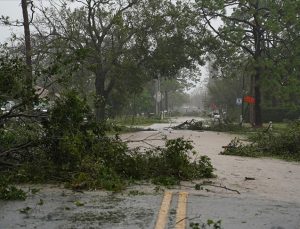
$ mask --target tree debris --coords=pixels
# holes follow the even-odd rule
[[[188,120],[176,126],[172,127],[172,129],[179,130],[203,130],[203,123],[202,121],[198,121],[194,119],[190,120]]]
[[[245,177],[245,181],[250,180],[257,180],[255,178],[251,177]]]
[[[236,194],[241,194],[238,190],[232,189],[225,186],[223,186],[220,184],[216,184],[212,181],[204,181],[201,183],[197,183],[191,182],[195,184],[194,186],[190,186],[182,185],[180,185],[184,187],[195,188],[197,190],[204,190],[212,192],[210,191],[212,190],[209,190],[205,188],[204,187],[204,186],[208,186],[224,189],[230,191],[238,193]]]

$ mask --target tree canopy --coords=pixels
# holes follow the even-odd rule
[[[253,125],[262,126],[261,109],[261,88],[265,86],[264,81],[271,81],[277,84],[285,84],[290,81],[291,83],[293,77],[299,64],[296,59],[299,54],[299,30],[297,30],[299,18],[299,1],[278,1],[256,0],[237,0],[235,1],[219,0],[213,1],[196,1],[198,11],[200,16],[215,35],[217,47],[212,53],[217,57],[216,63],[220,70],[219,72],[228,76],[232,71],[233,68],[246,69],[251,80],[250,95],[255,96],[254,115]],[[222,25],[217,28],[212,24],[215,19],[222,20]],[[292,62],[287,60],[293,60]]]

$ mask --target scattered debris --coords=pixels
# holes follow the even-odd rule
[[[74,204],[78,207],[84,206],[85,204],[79,201],[75,201]]]
[[[145,131],[156,131],[158,130],[148,127],[150,128],[146,128],[134,126],[130,126],[129,128],[128,126],[128,129],[134,132]]]
[[[223,186],[220,184],[215,184],[214,182],[210,181],[204,181],[201,183],[195,183],[195,185],[194,186],[190,186],[180,185],[184,187],[194,188],[196,190],[206,190],[207,192],[211,192],[213,191],[206,188],[205,187],[205,186],[209,186],[223,189],[234,192],[236,192],[237,194],[241,194],[238,190],[232,189],[225,186]]]
[[[41,200],[36,204],[40,205],[43,205],[44,203],[43,199],[39,199]]]
[[[27,206],[28,207],[22,208],[24,209],[19,209],[19,212],[23,214],[28,214],[29,212],[32,208]]]
[[[238,147],[238,144],[240,141],[241,140],[235,137],[228,145],[222,146],[222,148],[226,150],[235,149]]]
[[[228,144],[230,145],[222,146],[223,149],[236,148],[236,146],[232,145]]]
[[[203,123],[202,121],[198,121],[194,119],[190,120],[188,120],[176,126],[172,127],[173,129],[178,130],[203,130]]]
[[[245,181],[250,180],[257,180],[255,178],[251,177],[245,177]]]
[[[204,185],[215,187],[224,189],[230,191],[238,193],[236,194],[241,194],[238,190],[232,189],[225,186],[212,184],[206,184]]]

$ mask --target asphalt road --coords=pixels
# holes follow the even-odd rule
[[[167,190],[156,192],[154,186],[148,185],[134,186],[130,189],[140,192],[128,192],[116,194],[101,191],[77,193],[57,187],[48,187],[42,186],[40,192],[31,196],[25,201],[0,202],[0,229],[6,229],[29,228],[54,229],[58,228],[65,229],[78,228],[129,229],[159,229],[163,228],[174,229],[178,229],[189,228],[190,223],[205,223],[209,219],[216,221],[221,219],[223,228],[230,229],[300,229],[300,204],[256,198],[237,194],[231,192],[219,194],[212,192],[191,190]],[[20,213],[20,211],[28,208],[27,212]],[[43,204],[39,205],[41,199],[43,200]],[[134,195],[130,193],[139,193]]]
[[[171,124],[157,124],[150,128],[157,128],[157,133],[167,135],[172,138],[177,137],[184,137],[193,140],[197,151],[204,152],[211,158],[218,177],[215,181],[224,187],[214,187],[208,186],[201,190],[194,190],[195,183],[185,182],[173,189],[158,190],[155,186],[148,184],[142,184],[131,187],[123,193],[113,193],[101,191],[95,191],[80,193],[55,186],[44,185],[36,186],[22,186],[25,190],[29,188],[39,188],[40,192],[34,195],[30,195],[25,201],[12,201],[0,202],[0,229],[36,228],[47,229],[95,228],[108,229],[178,229],[189,228],[190,223],[205,223],[209,220],[217,221],[221,220],[222,228],[227,229],[300,229],[300,164],[285,162],[279,160],[265,159],[242,158],[219,155],[221,146],[227,143],[233,136],[211,132],[172,131],[167,128]],[[154,133],[146,131],[123,136],[134,139],[144,138]],[[245,181],[244,176],[256,177],[254,181]],[[161,145],[163,141],[151,141],[156,144]],[[177,123],[184,120],[179,119]]]

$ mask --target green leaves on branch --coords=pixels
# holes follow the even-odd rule
[[[300,121],[296,121],[290,123],[287,128],[286,128],[277,132],[268,131],[270,132],[259,132],[250,136],[249,140],[252,144],[245,144],[238,139],[233,140],[222,154],[227,155],[234,155],[252,157],[273,157],[283,159],[285,160],[300,161],[300,148],[299,144],[300,138]]]
[[[192,160],[191,156],[197,154],[193,150],[192,143],[181,138],[166,141],[164,148],[156,148],[144,152],[137,149],[129,149],[126,143],[122,142],[118,135],[112,136],[107,135],[114,127],[104,123],[93,123],[89,118],[90,112],[84,100],[80,99],[76,93],[72,91],[59,99],[50,114],[49,119],[42,122],[44,131],[36,136],[41,145],[30,150],[24,158],[18,162],[22,165],[13,173],[14,181],[29,182],[45,182],[52,181],[68,183],[69,187],[76,189],[105,189],[117,191],[123,189],[130,180],[151,180],[155,183],[170,185],[175,184],[182,180],[188,180],[213,177],[213,169],[209,157],[203,156]],[[32,129],[34,134],[37,129]]]
[[[25,200],[27,196],[25,192],[21,189],[20,189],[15,186],[10,184],[9,180],[5,177],[1,175],[0,178],[0,200]]]

